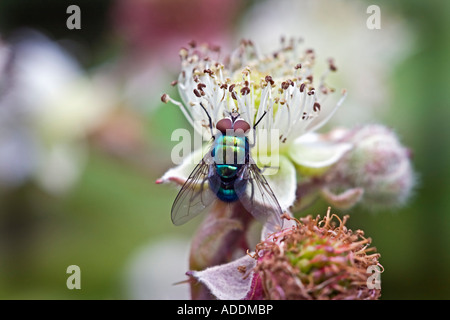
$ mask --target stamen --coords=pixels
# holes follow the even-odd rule
[[[300,87],[300,92],[304,92],[304,91],[306,84],[304,83],[302,83]]]
[[[315,102],[313,106],[313,111],[318,112],[320,111],[320,104],[317,102]]]
[[[211,122],[215,123],[232,110],[239,112],[242,118],[252,125],[261,117],[264,112],[268,113],[256,129],[277,129],[280,133],[280,141],[285,142],[290,139],[294,139],[307,132],[320,128],[334,113],[345,97],[346,93],[331,110],[323,101],[335,90],[324,84],[326,75],[337,70],[333,59],[327,59],[328,67],[325,73],[321,75],[319,83],[314,85],[313,67],[315,62],[315,52],[311,48],[301,52],[299,46],[301,39],[285,38],[281,43],[280,48],[271,54],[262,55],[251,40],[242,40],[240,46],[225,59],[223,64],[212,58],[218,56],[220,49],[213,46],[199,46],[194,42],[189,43],[189,47],[181,49],[182,70],[177,81],[173,81],[171,85],[177,85],[184,106],[179,102],[173,102],[182,109],[189,122],[207,120],[199,105],[201,100],[211,117]],[[160,99],[166,103],[173,100],[164,94]]]
[[[250,88],[246,86],[247,87],[243,87],[240,91],[242,95],[246,95],[250,93]]]

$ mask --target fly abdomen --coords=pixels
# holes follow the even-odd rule
[[[235,202],[238,198],[234,188],[234,184],[237,178],[237,173],[239,169],[237,166],[223,164],[225,165],[216,165],[216,173],[219,177],[218,181],[219,186],[215,188],[217,197],[221,200],[227,202]]]
[[[216,171],[219,176],[220,176],[221,180],[229,181],[230,180],[234,180],[236,177],[238,169],[238,167],[234,165],[229,165],[226,164],[222,165],[216,165]]]
[[[216,194],[219,199],[225,202],[234,202],[238,200],[238,196],[234,188],[234,186],[226,185],[222,186],[221,187]]]

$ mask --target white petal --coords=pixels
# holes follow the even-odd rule
[[[352,148],[352,144],[348,143],[339,143],[322,140],[320,140],[318,134],[307,134],[295,140],[289,149],[289,156],[298,165],[309,168],[326,168],[337,162],[344,154]]]
[[[181,164],[175,167],[168,170],[161,178],[156,181],[158,183],[174,182],[182,186],[197,165],[202,159],[204,153],[204,149],[198,149],[186,157]]]
[[[239,300],[244,299],[250,290],[253,277],[252,269],[256,266],[256,260],[246,254],[245,256],[229,263],[208,268],[202,271],[194,271],[187,273],[189,274],[207,286],[214,296],[221,300]],[[237,269],[240,268],[245,267],[246,272],[242,272]]]
[[[297,184],[295,167],[292,163],[287,157],[280,155],[279,158],[279,168],[275,174],[265,175],[266,179],[274,193],[283,211],[286,211],[289,207],[293,205],[296,197],[296,186]]]

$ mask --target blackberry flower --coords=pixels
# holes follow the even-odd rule
[[[345,152],[351,149],[351,144],[330,142],[323,140],[314,132],[325,124],[333,115],[342,103],[346,95],[345,91],[333,102],[331,97],[336,90],[328,86],[325,81],[327,74],[338,70],[332,59],[328,60],[328,70],[322,75],[314,74],[316,55],[313,49],[302,49],[299,40],[282,41],[280,49],[264,56],[251,41],[245,40],[223,63],[213,58],[219,55],[218,49],[207,46],[194,46],[180,51],[182,70],[177,81],[179,92],[182,102],[176,101],[166,94],[162,95],[162,101],[172,103],[178,106],[194,129],[205,138],[211,138],[208,114],[213,126],[221,119],[231,112],[239,112],[243,119],[252,127],[265,111],[267,114],[256,129],[252,156],[260,167],[270,167],[264,173],[282,208],[286,211],[296,200],[297,172],[299,167],[311,168],[316,171],[324,168],[328,168],[339,160]],[[204,154],[202,149],[185,158],[182,164],[168,171],[157,183],[172,181],[182,185]]]

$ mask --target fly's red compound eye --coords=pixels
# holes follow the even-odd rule
[[[243,134],[250,130],[250,126],[246,121],[242,120],[236,120],[234,123],[233,128],[236,133],[241,133]]]
[[[224,135],[225,135],[227,130],[229,130],[233,128],[233,124],[231,119],[227,118],[226,118],[219,120],[216,125],[216,128]]]

